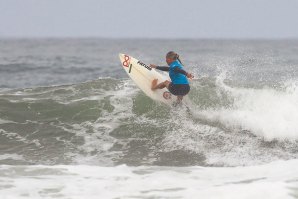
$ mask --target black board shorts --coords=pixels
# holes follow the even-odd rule
[[[173,95],[178,96],[183,96],[188,94],[190,90],[190,88],[189,84],[176,84],[170,83],[169,86],[169,90]]]

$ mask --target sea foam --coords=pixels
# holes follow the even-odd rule
[[[242,88],[229,86],[223,82],[223,79],[219,77],[216,82],[217,88],[223,90],[227,93],[228,97],[232,99],[232,105],[227,107],[213,108],[202,110],[198,110],[195,114],[206,119],[219,122],[227,128],[235,130],[247,130],[254,134],[263,138],[268,141],[276,139],[281,140],[296,140],[298,137],[298,89],[297,82],[288,82],[284,84],[284,88],[276,89],[268,87],[260,88]]]

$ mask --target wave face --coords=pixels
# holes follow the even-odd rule
[[[79,84],[9,90],[0,92],[0,146],[3,153],[0,157],[0,164],[43,164],[47,165],[62,164],[84,164],[106,166],[124,164],[136,166],[143,165],[174,166],[235,166],[260,164],[282,159],[287,160],[297,158],[297,149],[298,127],[296,120],[298,112],[297,82],[288,83],[274,88],[267,87],[253,88],[237,87],[224,82],[225,76],[221,75],[216,78],[201,78],[192,82],[192,89],[190,93],[189,112],[184,108],[174,109],[153,101],[142,93],[131,80],[123,79],[104,78]]]

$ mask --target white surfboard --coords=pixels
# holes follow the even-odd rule
[[[153,91],[151,90],[151,86],[152,82],[154,79],[158,79],[158,83],[160,83],[166,80],[169,80],[169,77],[167,77],[158,72],[157,71],[146,64],[128,55],[124,54],[119,54],[120,59],[122,66],[129,76],[144,93],[149,97],[154,100],[162,102],[168,105],[173,105],[177,101],[177,97],[173,95],[169,92],[167,88],[161,89],[157,89]]]

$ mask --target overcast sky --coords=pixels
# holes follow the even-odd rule
[[[298,0],[0,0],[0,37],[80,37],[145,38],[298,38]]]

